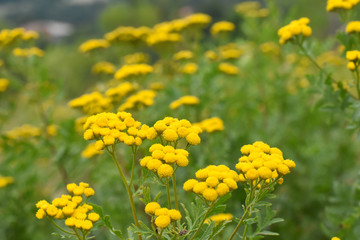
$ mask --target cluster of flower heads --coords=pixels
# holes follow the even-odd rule
[[[145,64],[133,64],[131,65],[126,65],[122,66],[119,70],[117,70],[114,76],[116,79],[121,80],[129,77],[146,75],[152,73],[154,69],[153,68],[152,66]]]
[[[224,125],[223,120],[217,117],[211,117],[213,118],[206,119],[198,123],[195,123],[192,125],[200,127],[203,131],[210,133],[217,131],[223,131],[224,129]]]
[[[342,240],[338,237],[332,237],[331,240]]]
[[[195,175],[197,179],[189,179],[184,183],[183,188],[186,191],[193,192],[198,195],[211,202],[216,201],[219,197],[223,196],[229,192],[238,188],[237,182],[240,180],[238,174],[234,170],[230,170],[227,166],[223,165],[216,166],[214,165],[210,165],[205,168],[198,170]]]
[[[188,165],[189,161],[188,158],[189,154],[187,150],[181,149],[176,149],[169,145],[164,146],[160,144],[154,144],[148,149],[152,156],[147,156],[141,159],[140,164],[142,167],[146,167],[149,170],[157,173],[159,177],[164,178],[171,177],[174,172],[174,164],[180,167],[184,167]]]
[[[259,2],[255,1],[245,1],[235,6],[235,10],[237,13],[242,15],[246,17],[254,18],[258,18],[267,17],[269,14],[269,10],[265,8],[261,8],[261,6]]]
[[[119,86],[113,88],[109,88],[105,93],[105,95],[109,97],[114,101],[119,100],[124,97],[131,92],[135,91],[138,87],[138,85],[134,83],[135,84],[133,84],[129,82],[122,82],[122,83],[118,85]]]
[[[10,184],[14,183],[14,178],[12,177],[4,177],[0,176],[0,188],[3,188]]]
[[[158,136],[162,136],[166,142],[178,142],[181,138],[185,138],[185,139],[189,145],[198,145],[201,141],[199,134],[203,131],[199,127],[193,126],[188,120],[184,119],[178,120],[180,119],[170,117],[166,117],[162,120],[158,120],[148,131],[148,135],[147,136],[150,140],[155,138]]]
[[[359,33],[360,31],[360,21],[352,21],[348,23],[346,27],[346,33]]]
[[[9,80],[5,78],[0,78],[0,92],[5,92],[8,88],[9,84]]]
[[[249,181],[252,183],[253,181],[258,182],[264,179],[266,183],[270,183],[277,180],[279,184],[283,182],[282,176],[289,174],[296,165],[293,161],[288,159],[284,160],[283,154],[281,150],[275,147],[271,147],[267,144],[261,141],[257,141],[252,144],[244,145],[241,149],[243,156],[239,158],[239,163],[236,164],[236,168],[240,173],[240,181],[245,182]]]
[[[176,109],[183,105],[196,105],[200,103],[200,101],[198,97],[189,95],[188,96],[184,96],[170,103],[170,108],[172,109]]]
[[[182,39],[181,35],[177,33],[161,32],[155,32],[148,36],[146,43],[150,46],[158,45],[160,44],[167,43],[171,43],[180,42]]]
[[[227,44],[219,47],[219,55],[221,59],[226,59],[224,60],[231,59],[238,59],[242,54],[243,56],[244,50],[242,49],[234,43],[229,43]]]
[[[97,149],[96,144],[97,143],[92,143],[88,144],[86,148],[81,152],[81,156],[84,158],[92,158],[94,156],[99,155],[103,153],[101,150]]]
[[[178,61],[179,60],[185,60],[192,59],[194,57],[194,53],[191,51],[187,50],[183,50],[178,52],[173,55],[173,59]]]
[[[221,214],[217,214],[210,217],[206,219],[204,223],[209,224],[213,221],[214,222],[216,223],[214,224],[217,224],[223,221],[229,221],[233,219],[233,215],[230,213],[219,213]]]
[[[312,29],[307,25],[310,21],[309,18],[304,17],[297,20],[294,20],[290,22],[291,23],[283,27],[278,30],[278,35],[280,39],[279,42],[282,45],[291,40],[295,39],[295,38],[300,36],[307,37],[311,36],[312,33]]]
[[[24,124],[24,125],[12,129],[5,132],[5,134],[8,138],[13,139],[20,139],[27,138],[36,137],[41,135],[41,129],[32,125],[28,124]]]
[[[110,32],[105,34],[105,39],[112,43],[113,42],[127,42],[140,41],[146,39],[147,36],[151,33],[151,29],[143,26],[141,27],[121,26]]]
[[[276,56],[280,54],[280,49],[279,45],[274,42],[264,42],[266,43],[262,43],[259,47],[260,49],[263,53],[276,55]]]
[[[79,185],[72,183],[67,185],[67,189],[70,195],[63,195],[59,198],[55,198],[51,203],[51,204],[45,200],[40,201],[35,205],[38,209],[35,216],[39,219],[42,219],[46,217],[57,219],[65,219],[65,225],[74,230],[77,229],[82,230],[87,232],[90,231],[94,224],[100,217],[97,213],[91,212],[93,208],[92,206],[86,203],[87,199],[95,194],[95,191],[89,187],[89,184],[81,182]]]
[[[219,71],[229,75],[236,75],[240,72],[239,71],[238,67],[230,63],[224,62],[222,63],[220,63],[218,67]]]
[[[221,33],[234,31],[236,25],[231,22],[225,21],[221,21],[213,24],[210,30],[210,33],[213,35],[217,35]]]
[[[198,65],[196,63],[190,62],[191,63],[186,63],[185,65],[180,68],[180,72],[186,74],[192,75],[196,73],[198,70]]]
[[[96,92],[98,91],[87,94],[85,94],[79,97],[72,100],[68,103],[69,106],[73,108],[81,108],[84,113],[89,114],[94,114],[106,111],[109,111],[112,107],[111,99],[104,96],[99,92]]]
[[[166,228],[173,221],[177,221],[181,219],[182,217],[181,213],[178,210],[174,209],[162,208],[159,203],[155,202],[149,202],[145,207],[145,212],[153,218],[156,217],[155,220],[155,225],[160,228]]]
[[[360,1],[360,0],[328,0],[326,10],[328,11],[345,10],[349,10],[356,6]]]
[[[139,106],[150,106],[154,104],[154,97],[155,99],[157,93],[155,91],[151,90],[142,90],[134,94],[127,98],[125,102],[118,108],[118,111],[126,111],[124,110],[132,109]]]
[[[353,51],[347,51],[346,54],[346,59],[349,61],[347,66],[349,70],[355,71],[354,70],[358,69],[360,60],[360,51],[356,50],[351,50]]]
[[[108,41],[103,39],[91,39],[81,44],[79,48],[79,51],[84,53],[91,52],[97,49],[101,49],[108,48],[110,45]]]
[[[83,127],[85,131],[84,134],[84,140],[97,140],[95,145],[96,149],[101,150],[105,148],[105,146],[109,146],[117,143],[122,142],[129,146],[137,146],[141,145],[144,139],[146,138],[149,127],[144,124],[142,125],[140,121],[135,121],[131,114],[126,112],[111,113],[103,112],[89,117]]]
[[[139,53],[135,53],[124,56],[123,61],[124,59],[125,64],[131,65],[132,64],[147,63],[149,60],[149,55],[141,52],[137,52]]]
[[[91,70],[92,70],[92,73],[97,74],[103,73],[104,74],[108,74],[110,75],[115,73],[115,65],[109,62],[103,61],[101,62],[99,62],[94,65],[93,66]]]
[[[13,29],[2,29],[0,32],[0,46],[5,46],[9,45],[13,43],[19,39],[26,41],[36,39],[40,36],[39,35],[37,32],[30,30],[31,31],[27,31],[23,28],[15,28]]]
[[[30,48],[17,48],[13,49],[13,52],[12,52],[14,56],[23,57],[28,57],[32,56],[43,57],[44,55],[44,51],[36,47],[32,47]]]

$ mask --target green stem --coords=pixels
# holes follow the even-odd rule
[[[238,224],[234,230],[232,234],[228,240],[232,240],[234,237],[239,228],[247,216],[250,210],[251,206],[252,205],[248,205],[245,211]]]
[[[50,217],[48,217],[51,223],[60,230],[68,234],[75,235],[75,234],[65,230],[63,228],[56,224],[54,220]]]
[[[177,169],[177,166],[172,176],[173,188],[174,192],[175,204],[176,210],[179,210],[178,199],[177,193],[176,178],[175,174]]]
[[[137,215],[133,198],[133,195],[130,187],[127,182],[122,170],[117,160],[114,149],[113,151],[109,151],[110,155],[111,155],[121,177],[127,191],[128,196],[130,203],[133,216],[134,222],[137,227],[139,227],[139,225]],[[142,238],[140,234],[138,234],[138,239],[141,240]]]
[[[75,235],[79,238],[77,239],[82,240],[75,227],[73,227],[73,229],[75,233]]]
[[[242,240],[246,240],[246,235],[248,228],[248,226],[250,225],[246,224],[244,230],[243,237],[242,235]]]
[[[169,208],[170,210],[172,208],[171,203],[170,193],[169,178],[166,178],[166,183],[167,197]]]
[[[132,185],[134,173],[135,164],[136,160],[136,148],[132,148],[133,156],[132,162],[131,175],[129,184],[130,188]]]
[[[194,234],[190,239],[191,240],[193,240],[199,232],[206,219],[207,218],[209,213],[210,213],[210,211],[213,207],[214,206],[216,201],[214,201],[209,207],[205,214],[203,219],[197,230]]]
[[[359,100],[360,98],[360,77],[358,68],[357,67],[355,72],[356,74],[356,87]]]

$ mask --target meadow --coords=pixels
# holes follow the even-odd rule
[[[140,239],[207,239],[356,240],[360,234],[360,173],[359,169],[360,85],[360,0],[330,0],[316,11],[336,17],[340,25],[330,34],[316,33],[309,16],[298,16],[295,11],[283,14],[274,0],[246,2],[237,3],[232,10],[236,15],[236,22],[225,19],[216,22],[211,15],[199,12],[149,26],[120,26],[100,36],[88,36],[87,40],[71,44],[49,44],[44,48],[39,47],[41,36],[37,32],[20,28],[0,29],[0,217],[0,239],[18,240],[35,239]]]

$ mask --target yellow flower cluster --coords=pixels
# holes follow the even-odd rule
[[[128,26],[121,26],[110,32],[105,34],[105,39],[110,42],[126,42],[141,41],[143,40],[150,34],[151,30],[150,28],[142,26],[143,27],[137,27],[139,28]]]
[[[85,53],[90,52],[96,49],[107,48],[110,46],[109,42],[107,40],[101,39],[91,39],[81,44],[79,48],[79,51]]]
[[[52,125],[48,125],[46,128],[46,132],[48,136],[52,136],[52,137],[57,135],[58,133],[58,126],[54,124],[50,124]]]
[[[175,209],[161,208],[161,206],[156,202],[149,202],[145,207],[145,212],[149,215],[153,217],[156,216],[155,221],[155,225],[160,228],[166,228],[173,221],[177,221],[181,219],[182,217],[181,213],[177,210]]]
[[[272,147],[265,143],[260,141],[257,141],[250,145],[244,145],[241,149],[243,156],[239,158],[239,163],[236,164],[236,168],[240,173],[240,180],[243,182],[249,181],[252,182],[254,181],[259,182],[263,180],[267,183],[270,183],[279,179],[278,183],[282,183],[283,181],[281,177],[290,173],[292,169],[296,166],[294,162],[288,159],[284,160],[282,151],[278,148]]]
[[[235,65],[228,63],[224,62],[219,64],[218,69],[222,72],[229,75],[237,75],[239,71],[239,70]]]
[[[129,93],[137,89],[138,87],[138,85],[137,84],[133,84],[129,82],[123,82],[116,87],[114,88],[110,88],[106,91],[105,95],[113,99],[113,101],[115,100],[119,100],[124,97]]]
[[[38,38],[38,33],[34,31],[27,31],[23,28],[16,28],[12,29],[2,29],[0,32],[0,46],[4,46],[9,45],[13,43],[20,38],[25,41]]]
[[[0,92],[5,92],[7,89],[9,85],[9,80],[4,78],[0,78]]]
[[[69,106],[73,108],[81,108],[84,113],[90,114],[94,114],[106,111],[109,111],[112,107],[111,103],[111,99],[105,97],[99,92],[91,92],[93,93],[85,94],[72,100],[68,103]]]
[[[332,237],[331,240],[342,240],[340,238],[336,237]]]
[[[216,60],[218,58],[218,54],[214,51],[213,50],[209,50],[205,52],[205,57],[209,60]]]
[[[150,106],[154,104],[154,98],[155,98],[157,93],[155,91],[151,90],[142,90],[127,98],[125,102],[118,108],[118,111],[122,111],[135,108],[135,107],[142,106]]]
[[[29,124],[25,124],[21,126],[5,132],[5,134],[8,138],[13,139],[17,139],[35,137],[40,136],[41,132],[40,128],[38,128]]]
[[[116,79],[121,80],[126,78],[129,77],[137,76],[146,75],[153,72],[153,67],[149,65],[145,64],[134,64],[130,65],[126,65],[122,66],[118,71],[117,70],[114,76]]]
[[[223,196],[229,192],[238,188],[237,182],[239,181],[239,175],[234,171],[229,169],[227,166],[223,165],[216,166],[214,165],[210,165],[205,168],[198,170],[195,175],[198,180],[194,179],[189,179],[184,183],[183,188],[186,191],[193,192],[204,197],[208,201],[216,201],[219,197]]]
[[[162,120],[158,120],[154,125],[154,126],[149,129],[147,134],[147,138],[151,140],[156,138],[156,137],[161,135],[167,142],[175,142],[179,140],[179,138],[185,138],[188,144],[193,145],[198,145],[201,141],[199,134],[203,131],[199,127],[193,126],[188,120],[184,119],[178,120],[180,119],[170,117],[166,117]]]
[[[187,23],[187,27],[206,27],[212,20],[211,16],[210,16],[206,14],[200,13],[195,13],[197,14],[193,14],[186,17],[185,20]]]
[[[86,203],[87,199],[95,194],[95,191],[86,183],[80,182],[79,185],[72,183],[68,184],[67,187],[68,192],[73,195],[63,195],[59,198],[54,199],[51,204],[45,200],[40,201],[35,205],[38,209],[36,216],[38,219],[42,219],[47,216],[56,219],[65,219],[65,225],[73,229],[78,229],[86,232],[90,231],[94,223],[99,220],[100,216],[96,213],[90,212],[93,208],[92,206]],[[85,197],[85,201],[83,201],[83,194]]]
[[[214,221],[216,225],[217,224],[223,221],[228,221],[233,219],[233,215],[230,213],[219,213],[221,214],[217,214],[210,217],[206,219],[204,223],[209,224],[213,221]]]
[[[160,144],[154,144],[148,149],[152,156],[147,156],[140,160],[140,165],[146,168],[151,171],[158,174],[159,177],[164,178],[171,177],[174,172],[174,164],[180,167],[184,167],[188,165],[189,161],[188,158],[189,154],[187,150],[181,149],[176,149],[170,145],[164,146]]]
[[[222,120],[221,119],[217,117],[213,117],[213,118],[206,119],[198,123],[196,123],[192,124],[199,127],[204,131],[210,133],[217,131],[223,131],[224,129],[224,125]]]
[[[3,188],[10,184],[12,184],[14,182],[14,178],[12,177],[4,177],[0,176],[0,188]]]
[[[181,35],[177,33],[161,32],[154,32],[147,37],[146,41],[149,46],[159,45],[160,44],[167,43],[171,43],[180,42],[182,39]]]
[[[360,31],[360,21],[352,21],[348,23],[346,27],[346,33],[359,33]]]
[[[183,105],[196,105],[200,103],[200,99],[195,96],[187,95],[189,96],[184,96],[172,102],[171,101],[170,108],[172,109],[176,109]]]
[[[219,55],[220,55],[222,59],[236,59],[243,55],[244,51],[237,46],[233,43],[230,43],[224,46],[221,46],[219,49]]]
[[[115,70],[115,65],[109,62],[103,61],[101,62],[99,62],[94,65],[93,65],[92,69],[92,73],[97,74],[101,73],[108,74],[114,74]]]
[[[191,75],[195,74],[198,70],[198,65],[196,63],[190,62],[192,63],[188,63],[186,64],[180,69],[182,73]]]
[[[356,50],[352,50],[354,51],[347,51],[346,54],[346,59],[349,61],[347,67],[348,69],[353,71],[357,69],[358,69],[360,60],[360,51]]]
[[[173,57],[174,60],[178,60],[191,59],[195,56],[194,55],[192,51],[185,50],[181,50],[183,51],[180,51],[174,54]]]
[[[139,121],[135,121],[131,114],[126,112],[110,113],[103,112],[98,114],[90,116],[84,125],[84,140],[97,140],[94,147],[98,150],[101,150],[108,146],[122,142],[129,146],[140,146],[147,135],[147,131],[149,128],[146,124],[142,125]]]
[[[235,6],[235,11],[239,14],[246,16],[244,17],[256,18],[267,17],[269,14],[269,10],[265,8],[261,8],[260,3],[255,1],[245,1]]]
[[[36,47],[26,49],[18,48],[13,49],[13,52],[12,52],[14,56],[23,57],[35,56],[39,57],[43,57],[44,55],[44,51]]]
[[[103,153],[102,151],[97,149],[96,147],[96,143],[91,143],[82,151],[81,156],[84,158],[90,158],[96,155],[102,154]]]
[[[309,18],[304,17],[297,20],[294,20],[290,22],[290,24],[280,28],[278,31],[278,35],[280,38],[279,43],[282,45],[289,41],[294,39],[295,38],[300,36],[300,35],[304,37],[309,37],[312,33],[312,29],[307,25],[310,21]]]
[[[326,10],[330,12],[331,11],[341,10],[341,9],[345,10],[349,10],[353,8],[355,6],[360,2],[360,0],[328,0]]]
[[[229,32],[234,31],[236,25],[231,22],[225,21],[221,21],[213,24],[210,30],[211,34],[213,35],[217,35],[222,32]]]
[[[131,54],[124,56],[124,60],[125,64],[129,65],[134,64],[145,63],[149,61],[149,55],[144,53],[138,52],[140,53],[138,53]]]
[[[279,55],[280,53],[280,49],[279,45],[273,42],[266,42],[260,45],[260,49],[263,53],[267,53],[275,55]]]

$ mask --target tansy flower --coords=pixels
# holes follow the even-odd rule
[[[223,122],[220,118],[216,117],[211,118],[207,119],[206,119],[198,123],[195,123],[192,125],[200,127],[203,131],[210,133],[217,131],[222,131],[224,130],[224,126]]]
[[[198,69],[198,65],[195,63],[189,63],[185,64],[181,69],[180,67],[180,72],[187,74],[192,75],[196,73]]]
[[[9,85],[9,80],[4,78],[0,78],[0,92],[5,92],[7,89]]]
[[[101,62],[99,62],[94,65],[93,65],[92,69],[92,73],[97,74],[101,73],[106,74],[114,74],[115,70],[115,65],[109,62],[103,61]]]
[[[187,50],[183,50],[181,51],[180,51],[174,54],[173,57],[174,60],[181,60],[188,59],[192,59],[194,56],[193,52]]]
[[[240,179],[238,174],[234,171],[229,169],[227,166],[223,165],[216,166],[214,165],[210,165],[203,169],[198,170],[195,175],[198,180],[194,179],[189,179],[184,183],[183,188],[185,191],[189,191],[202,196],[206,200],[211,202],[215,201],[220,197],[228,193],[229,191],[237,189],[237,183]]]
[[[110,45],[108,41],[103,39],[91,39],[81,44],[79,48],[79,51],[84,53],[91,52],[97,49],[99,49],[108,48]]]
[[[125,79],[125,78],[137,76],[141,76],[149,74],[153,72],[153,67],[149,65],[145,64],[133,64],[131,65],[126,65],[122,66],[119,70],[117,70],[114,76],[116,79],[121,80]]]
[[[220,63],[218,67],[219,70],[224,73],[230,75],[237,75],[239,71],[237,67],[235,65],[228,63]]]
[[[358,0],[328,0],[326,10],[329,11],[344,10],[349,10],[356,6],[360,1]]]
[[[170,108],[172,109],[176,109],[183,105],[195,105],[199,104],[200,100],[196,96],[192,96],[188,95],[190,96],[184,96],[174,101],[170,104]]]
[[[219,213],[221,214],[217,214],[210,217],[205,220],[206,225],[207,224],[210,224],[212,220],[213,221],[215,222],[215,224],[221,223],[219,222],[223,221],[228,221],[233,219],[233,215],[230,213]]]
[[[304,17],[297,20],[292,21],[287,25],[283,27],[278,30],[278,35],[280,39],[279,42],[282,45],[291,40],[298,39],[296,40],[300,41],[302,40],[298,37],[309,37],[312,33],[312,29],[307,25],[310,21],[309,18]]]
[[[235,25],[231,22],[225,21],[219,21],[221,22],[214,23],[211,28],[210,31],[212,35],[216,35],[222,32],[230,32],[234,30],[235,29]]]

